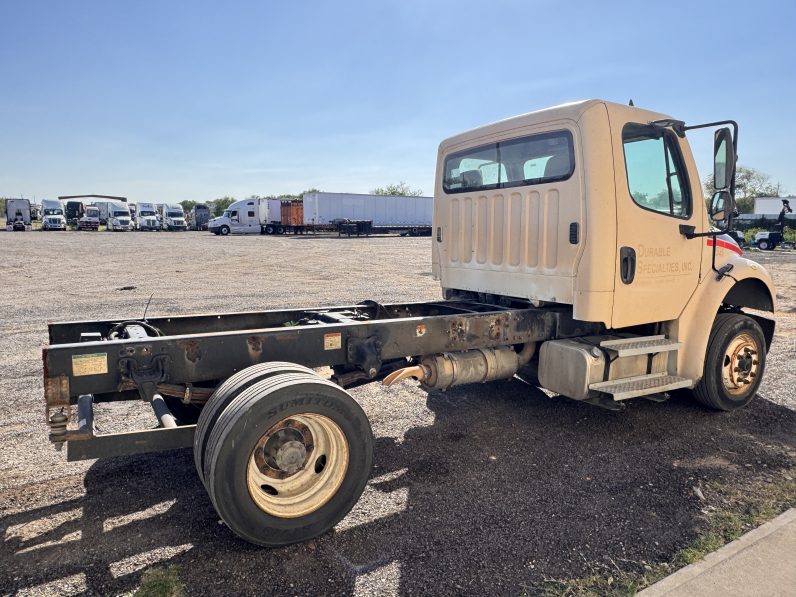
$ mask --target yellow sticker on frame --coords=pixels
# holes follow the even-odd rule
[[[72,355],[72,372],[73,376],[83,376],[104,374],[108,373],[108,362],[107,353],[90,353],[92,354]]]
[[[324,351],[341,349],[342,345],[342,333],[330,333],[324,334]]]

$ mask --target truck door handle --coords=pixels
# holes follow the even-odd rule
[[[621,279],[624,284],[630,284],[634,279],[636,267],[636,255],[635,250],[631,247],[620,247],[620,275]]]

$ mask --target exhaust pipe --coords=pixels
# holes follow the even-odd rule
[[[512,377],[520,367],[530,361],[536,350],[536,343],[532,342],[524,345],[522,351],[518,353],[510,346],[472,350],[458,353],[446,353],[423,357],[418,365],[401,369],[387,376],[383,381],[383,385],[390,386],[399,381],[411,377],[419,380],[423,389],[446,389],[451,387],[473,383],[483,383],[499,379],[507,379]]]

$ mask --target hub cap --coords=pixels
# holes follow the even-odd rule
[[[282,518],[295,518],[307,515],[321,507],[333,497],[341,485],[348,467],[349,456],[348,443],[340,427],[329,418],[315,413],[301,413],[282,420],[273,426],[259,439],[250,456],[247,471],[247,484],[250,495],[258,507],[267,514]]]
[[[722,379],[724,387],[730,394],[738,396],[746,393],[749,387],[756,379],[759,369],[759,348],[755,339],[750,334],[742,333],[735,337],[728,346],[725,352],[722,367]]]

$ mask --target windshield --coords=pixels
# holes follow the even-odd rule
[[[54,208],[56,209],[44,209],[43,211],[45,216],[62,215],[63,215],[63,210],[59,208]]]
[[[183,217],[183,213],[179,211],[168,211],[167,213],[167,217],[174,218],[179,218]]]
[[[113,211],[112,216],[115,217],[129,217],[129,212],[123,211]]]
[[[223,213],[223,217],[229,218],[231,217],[231,213],[229,210],[225,210]]]
[[[139,215],[142,217],[150,216],[154,216],[157,214],[153,211],[147,210],[142,210]]]
[[[96,208],[87,208],[85,214],[89,217],[98,217],[100,211]]]

